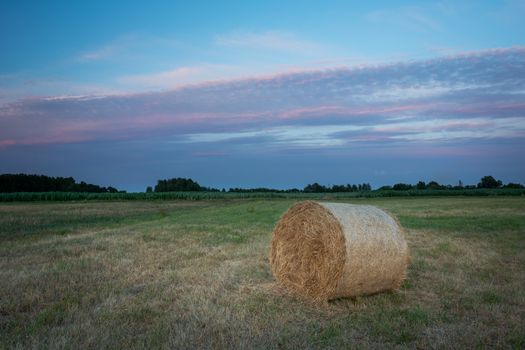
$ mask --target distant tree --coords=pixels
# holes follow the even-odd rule
[[[425,190],[427,187],[426,183],[424,181],[420,181],[416,184],[416,188],[419,190]]]
[[[438,189],[443,189],[446,188],[438,183],[439,182],[434,181],[430,181],[427,185],[427,189],[435,190]]]
[[[525,186],[521,184],[517,183],[509,183],[505,185],[504,184],[503,188],[516,189],[521,189],[525,188]]]
[[[53,191],[60,192],[93,192],[100,193],[118,191],[112,187],[105,188],[97,185],[89,184],[84,182],[78,183],[71,177],[66,178],[60,177],[51,177],[43,175],[13,174],[2,174],[0,177],[0,192],[49,192]]]
[[[305,192],[309,192],[318,193],[327,192],[327,188],[324,186],[316,182],[317,183],[309,184],[305,187],[303,191]]]
[[[203,191],[207,189],[202,187],[198,183],[189,178],[188,179],[184,178],[171,178],[173,179],[158,180],[154,190],[156,192],[162,192],[185,191]]]
[[[346,192],[346,187],[343,185],[333,185],[331,189],[331,192]]]
[[[412,185],[403,183],[398,183],[393,186],[392,189],[398,191],[403,191],[410,190],[412,187]]]
[[[152,193],[153,191],[152,187],[150,186],[149,185],[146,189],[146,193]]]
[[[483,176],[485,177],[481,178],[481,182],[476,186],[479,188],[498,188],[502,186],[502,182],[500,180],[496,180],[494,177],[490,176]]]
[[[377,190],[392,190],[392,186],[386,185],[381,187]]]

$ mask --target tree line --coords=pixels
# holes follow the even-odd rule
[[[325,186],[316,182],[311,184],[306,185],[303,189],[294,188],[282,190],[262,187],[256,188],[232,188],[220,190],[216,188],[204,187],[191,179],[181,178],[172,178],[174,179],[159,180],[154,188],[148,186],[146,192],[167,192],[190,191],[225,192],[241,193],[264,192],[295,193],[323,193],[362,192],[371,191],[373,187],[368,183]],[[503,188],[524,188],[523,184],[511,183],[504,185],[501,180],[497,180],[492,176],[484,176],[477,185],[464,185],[460,179],[456,186],[439,184],[435,181],[426,182],[420,181],[416,184],[399,183],[392,185],[382,186],[377,190],[392,190],[396,191],[419,190],[442,190],[486,188],[492,189]]]
[[[158,180],[156,185],[154,188],[154,192],[175,192],[180,191],[184,192],[189,191],[198,191],[219,192],[219,190],[214,188],[200,186],[196,181],[194,181],[190,178],[171,178],[173,179]],[[153,188],[149,185],[146,190],[147,193],[153,192]]]
[[[481,178],[480,182],[476,185],[464,185],[460,179],[457,185],[442,185],[435,181],[431,181],[427,183],[420,181],[414,185],[402,183],[399,183],[392,186],[383,186],[378,189],[381,190],[398,190],[402,191],[411,190],[438,190],[455,189],[457,190],[482,188],[491,189],[504,188],[517,189],[521,189],[525,188],[522,184],[514,183],[510,182],[510,183],[504,185],[501,180],[497,180],[492,176],[488,175]]]
[[[317,183],[309,184],[302,189],[303,190],[295,188],[283,190],[262,187],[254,188],[232,188],[220,190],[216,188],[206,187],[201,186],[195,181],[190,178],[174,178],[168,179],[158,180],[156,185],[154,187],[148,186],[146,190],[147,193],[156,192],[200,191],[215,192],[251,193],[256,192],[271,192],[294,193],[305,192],[310,193],[333,192],[354,192],[369,191],[372,189],[370,184],[344,185],[336,185],[329,187]]]
[[[97,193],[116,193],[120,191],[113,187],[103,187],[96,185],[83,182],[77,183],[73,177],[51,177],[43,175],[11,174],[0,174],[0,193],[27,192],[74,192]]]
[[[317,183],[307,184],[303,189],[293,188],[283,190],[263,187],[255,188],[238,188],[220,189],[202,186],[190,178],[178,178],[158,180],[154,187],[148,186],[145,192],[222,192],[245,193],[265,192],[286,193],[328,193],[361,192],[372,191],[370,183],[354,184],[344,184],[327,186]],[[0,179],[0,193],[27,192],[74,192],[97,193],[113,193],[122,192],[113,187],[103,187],[83,182],[77,183],[73,177],[51,177],[43,175],[11,174],[1,174]],[[415,184],[398,183],[393,185],[382,186],[378,190],[406,191],[411,190],[465,190],[479,188],[496,189],[500,188],[519,189],[525,188],[522,184],[514,183],[503,184],[501,180],[497,180],[492,176],[484,176],[477,185],[464,185],[460,180],[457,185],[444,185],[434,181],[427,182],[421,181]]]

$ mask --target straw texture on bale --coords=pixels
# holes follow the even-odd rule
[[[292,292],[319,301],[370,294],[388,290],[398,289],[405,277],[406,268],[410,260],[409,252],[402,227],[396,219],[380,209],[369,205],[356,205],[340,203],[325,203],[306,201],[297,203],[285,213],[275,227],[271,244],[270,259],[272,271],[279,283]]]

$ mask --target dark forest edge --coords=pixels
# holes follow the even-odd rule
[[[414,185],[401,183],[373,190],[368,183],[326,186],[317,183],[309,184],[302,189],[293,189],[281,190],[265,188],[230,188],[229,190],[204,187],[191,179],[179,178],[159,180],[154,188],[148,187],[145,192],[129,193],[119,191],[113,187],[102,187],[82,182],[78,183],[72,178],[50,177],[41,175],[11,174],[0,175],[0,202],[27,201],[118,200],[195,200],[218,199],[269,198],[314,199],[376,198],[381,197],[444,196],[518,196],[525,195],[525,188],[522,184],[509,183],[505,185],[500,181],[491,176],[484,176],[477,185],[464,185],[460,180],[456,186],[439,184],[435,180],[428,183],[421,181]]]
[[[108,187],[103,187],[83,182],[77,183],[73,177],[52,177],[44,175],[14,174],[0,174],[0,193],[27,192],[68,192],[91,193],[115,193],[120,192],[115,188],[110,186]]]

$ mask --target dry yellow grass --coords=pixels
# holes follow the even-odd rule
[[[349,343],[358,348],[523,348],[525,344],[525,270],[525,198],[420,198],[416,199],[380,199],[355,202],[377,205],[397,215],[406,230],[413,260],[408,270],[408,277],[398,292],[348,299],[339,299],[319,307],[289,296],[274,286],[267,255],[273,227],[284,211],[293,203],[289,201],[163,202],[37,204],[0,204],[0,348],[270,348],[348,348]],[[427,212],[424,219],[416,214]]]

